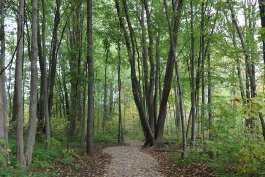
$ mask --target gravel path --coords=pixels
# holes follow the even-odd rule
[[[156,160],[152,157],[140,151],[141,145],[141,143],[137,142],[128,142],[126,146],[109,147],[103,150],[103,152],[110,154],[112,158],[111,163],[106,171],[105,177],[163,177],[164,175],[159,172],[158,171],[158,164]]]

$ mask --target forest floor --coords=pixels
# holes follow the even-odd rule
[[[156,149],[155,147],[147,148],[141,150],[150,155],[156,159],[159,165],[159,171],[165,175],[163,176],[170,177],[195,177],[193,176],[200,177],[212,177],[216,176],[212,174],[212,170],[206,163],[198,162],[189,162],[187,163],[180,159],[181,149],[181,145],[171,144],[165,144],[165,146],[161,149]]]

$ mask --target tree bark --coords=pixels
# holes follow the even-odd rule
[[[0,144],[0,151],[3,152],[4,159],[3,160],[3,164],[0,165],[1,166],[5,167],[7,165],[8,159],[8,152],[6,152],[6,151],[8,144],[8,140],[7,113],[7,100],[6,95],[5,84],[6,80],[5,71],[3,71],[0,76],[0,139],[4,142]],[[1,44],[0,57],[0,71],[4,70],[5,68],[5,29],[4,25],[5,17],[5,0],[0,0],[0,34],[1,38],[0,40]]]
[[[92,28],[92,0],[87,0],[87,56],[88,76],[88,110],[87,129],[87,145],[86,150],[87,154],[92,155],[93,155],[94,149],[94,75],[93,56],[93,47]]]
[[[41,121],[37,124],[39,125],[42,130],[43,128],[43,120],[45,120],[45,127],[44,125],[46,136],[46,145],[47,149],[49,146],[50,130],[50,123],[48,105],[48,88],[47,84],[48,80],[47,76],[46,57],[46,26],[45,9],[45,5],[44,0],[42,0],[42,16],[43,14],[42,21],[42,33],[40,36],[40,29],[38,29],[38,41],[39,61],[41,74],[41,78],[40,99],[40,108],[39,121]],[[42,42],[42,46],[41,44]]]
[[[124,140],[123,133],[122,117],[121,100],[121,54],[120,37],[120,30],[118,30],[118,39],[117,43],[118,59],[118,63],[117,67],[118,71],[118,81],[119,99],[118,97],[119,101],[119,119],[118,136],[118,143],[122,144]]]
[[[208,116],[209,130],[209,134],[210,140],[213,136],[212,129],[213,122],[212,111],[212,80],[211,63],[211,57],[209,53],[207,56],[207,67],[208,73],[207,71],[208,83]]]
[[[160,82],[159,84],[160,78],[160,49],[159,51],[160,43],[160,32],[158,32],[156,40],[156,65],[155,80],[154,103],[154,115],[155,129],[156,127],[157,120],[158,114],[158,105],[160,100],[158,100],[159,98],[159,88]]]
[[[31,164],[32,159],[32,155],[35,142],[36,130],[37,110],[37,95],[38,75],[37,65],[38,49],[37,37],[38,19],[38,0],[33,0],[32,3],[32,18],[33,16],[32,23],[32,41],[31,46],[32,44],[31,51],[31,75],[30,92],[30,96],[29,117],[29,131],[27,143],[25,151],[25,165],[28,166]]]
[[[109,50],[109,45],[107,41],[107,39],[105,39],[105,44],[106,42],[105,47],[106,55],[105,62],[104,77],[104,100],[103,104],[104,110],[103,114],[102,127],[103,132],[105,133],[106,126],[106,122],[108,118],[107,96],[107,71],[108,61],[110,49]]]
[[[56,75],[57,56],[56,53],[57,47],[57,43],[58,29],[60,21],[60,14],[61,0],[56,0],[56,7],[54,17],[54,25],[52,33],[51,52],[51,56],[49,65],[48,86],[48,103],[49,115],[51,118],[51,112],[53,104],[53,93],[55,81]]]
[[[194,30],[194,23],[193,4],[192,0],[190,0],[191,18],[190,27],[191,25],[191,46],[190,53],[191,77],[191,121],[192,119],[191,128],[191,138],[192,148],[194,148],[195,141],[196,137],[195,132],[196,134],[196,95],[195,90],[196,92],[195,83],[195,47]]]
[[[16,61],[15,75],[14,98],[13,107],[16,111],[14,115],[15,116],[17,121],[16,130],[17,147],[16,150],[17,161],[22,165],[26,164],[25,163],[24,150],[23,129],[24,110],[23,105],[23,90],[22,86],[23,74],[23,46],[24,26],[24,0],[20,0],[19,5],[18,21],[18,25],[17,30],[18,30],[17,35],[17,44],[18,42]]]
[[[174,15],[173,22],[173,30],[170,26],[170,21],[168,20],[170,35],[170,49],[169,49],[167,62],[166,71],[165,75],[164,80],[163,92],[161,100],[159,114],[157,123],[157,127],[155,135],[156,143],[157,146],[160,146],[162,143],[163,134],[164,130],[164,126],[166,115],[167,102],[171,88],[172,79],[173,75],[173,70],[176,58],[176,54],[175,50],[177,42],[181,16],[182,12],[183,2],[183,0],[179,0],[177,5],[176,8],[174,6],[174,13],[177,13]],[[164,4],[167,4],[164,0]]]
[[[149,77],[150,77],[148,86],[149,86],[147,91],[148,99],[147,97],[148,101],[147,100],[148,107],[149,123],[152,131],[154,132],[155,130],[155,123],[154,110],[154,106],[153,104],[154,100],[154,96],[155,72],[155,67],[153,55],[153,36],[152,32],[153,32],[151,21],[151,15],[149,4],[147,0],[145,0],[143,1],[144,5],[147,19],[147,27],[149,43],[148,48],[148,54],[150,66],[150,72]]]
[[[140,121],[141,122],[145,137],[145,146],[149,145],[150,146],[154,145],[154,135],[147,119],[144,107],[144,102],[142,96],[141,90],[136,74],[135,66],[136,58],[135,53],[136,55],[135,46],[135,37],[131,22],[129,17],[127,4],[127,0],[123,0],[123,7],[125,14],[126,20],[129,30],[129,35],[126,29],[125,24],[123,19],[119,1],[115,0],[115,3],[121,29],[122,29],[124,34],[127,51],[131,69],[131,75],[132,89],[135,103],[137,107],[139,115]]]

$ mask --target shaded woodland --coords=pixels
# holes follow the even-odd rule
[[[67,165],[75,155],[86,153],[88,159],[93,157],[99,146],[122,144],[128,140],[136,139],[143,142],[145,148],[153,147],[159,151],[167,151],[168,143],[179,148],[170,155],[175,157],[175,162],[197,162],[205,164],[211,168],[214,175],[221,176],[227,173],[242,175],[265,175],[265,91],[265,0],[151,0],[56,0],[52,1],[36,0],[0,0],[0,39],[1,43],[0,58],[0,171],[0,175],[7,176],[12,172],[19,176],[55,168],[56,163]],[[64,161],[53,161],[62,157]]]

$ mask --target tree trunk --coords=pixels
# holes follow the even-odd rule
[[[135,54],[136,54],[135,47],[135,36],[129,16],[128,12],[127,1],[123,0],[123,6],[125,13],[126,20],[129,30],[129,35],[128,33],[125,26],[124,20],[123,20],[119,2],[118,0],[115,0],[116,8],[119,19],[121,29],[122,29],[124,34],[127,51],[131,69],[131,78],[133,94],[135,102],[136,105],[138,110],[140,121],[141,122],[145,137],[145,145],[148,146],[146,145],[152,146],[154,143],[154,135],[152,131],[146,116],[144,105],[145,105],[141,95],[142,95],[140,86],[136,75],[135,64],[136,57]]]
[[[212,112],[212,84],[211,63],[211,58],[210,54],[208,54],[207,59],[207,70],[208,70],[207,74],[208,80],[208,115],[209,131],[209,137],[211,138],[213,137],[212,128],[213,123]]]
[[[158,32],[156,40],[156,66],[155,81],[155,85],[154,102],[154,115],[155,129],[156,127],[157,120],[158,114],[158,105],[160,100],[158,100],[159,98],[159,88],[160,82],[159,84],[160,78],[160,49],[159,51],[160,43],[160,32]]]
[[[185,157],[186,146],[187,142],[186,135],[185,120],[184,111],[183,105],[184,105],[183,101],[183,97],[181,85],[180,81],[179,70],[178,62],[176,61],[175,65],[175,69],[177,84],[177,88],[178,96],[179,104],[178,102],[179,107],[181,124],[182,132],[182,159],[186,158]]]
[[[122,144],[124,140],[123,133],[122,117],[121,102],[121,73],[120,69],[121,61],[121,55],[120,38],[120,30],[118,30],[118,39],[117,43],[118,57],[118,63],[117,67],[118,71],[118,86],[119,94],[118,92],[119,96],[119,104],[118,102],[119,106],[118,106],[119,108],[119,119],[118,136],[118,143]]]
[[[17,149],[16,148],[17,161],[22,165],[26,164],[25,163],[24,150],[23,129],[23,121],[24,117],[23,104],[23,90],[22,86],[23,76],[23,45],[24,25],[24,0],[20,0],[19,7],[18,21],[18,25],[17,30],[18,30],[17,35],[17,41],[18,45],[17,50],[16,64],[15,73],[15,87],[14,93],[15,91],[14,98],[13,107],[16,111],[14,115],[16,117],[17,121],[16,129]]]
[[[104,45],[107,45],[105,49],[106,53],[105,63],[104,78],[104,103],[103,101],[104,110],[103,114],[102,127],[103,132],[105,133],[106,126],[106,122],[108,118],[108,114],[107,99],[107,73],[108,59],[110,50],[109,49],[108,42],[105,43],[108,43]]]
[[[170,25],[171,23],[168,18],[169,29],[170,33],[170,48],[168,53],[168,57],[165,76],[164,81],[163,92],[161,100],[159,113],[156,132],[155,134],[156,144],[159,147],[162,143],[164,129],[164,125],[166,116],[167,103],[169,95],[171,88],[172,79],[173,75],[173,71],[176,58],[176,54],[175,50],[177,42],[181,16],[182,12],[183,2],[183,0],[179,0],[176,8],[174,7],[175,12],[176,14],[173,19],[173,29],[171,29]],[[166,13],[169,13],[167,9],[169,9],[166,7]],[[166,6],[166,2],[164,3],[165,5]]]
[[[208,52],[205,49],[205,7],[206,9],[204,0],[203,2],[202,0],[201,7],[201,20],[200,43],[200,52],[202,63],[201,68],[201,72],[202,82],[201,80],[202,86],[202,94],[201,117],[201,126],[202,140],[204,140],[205,136],[204,132],[205,114],[205,61],[206,53],[204,52]]]
[[[38,46],[39,56],[39,60],[41,75],[40,102],[40,114],[41,112],[39,119],[41,121],[45,120],[45,124],[46,142],[46,146],[48,149],[49,145],[50,131],[50,123],[48,105],[48,95],[47,76],[46,57],[46,33],[45,35],[46,27],[45,8],[45,5],[44,0],[42,0],[42,16],[43,14],[42,23],[42,34],[40,37],[40,32],[38,29]],[[42,121],[39,125],[42,130],[43,127],[43,123]],[[42,41],[42,45],[41,47],[41,43]],[[42,40],[41,38],[42,35]]]
[[[147,27],[149,43],[148,48],[148,54],[150,66],[150,74],[149,76],[150,78],[148,86],[147,95],[147,106],[148,110],[149,122],[151,129],[154,133],[155,130],[155,123],[154,110],[154,106],[153,104],[154,100],[154,96],[155,72],[155,66],[153,56],[153,36],[152,32],[153,32],[151,21],[151,14],[149,4],[147,0],[145,0],[143,1],[147,19]]]
[[[0,164],[0,166],[4,167],[7,165],[8,159],[8,154],[6,151],[8,144],[8,133],[7,120],[8,122],[7,115],[7,102],[5,86],[6,77],[5,76],[5,70],[4,72],[5,66],[5,29],[4,25],[5,17],[4,11],[5,13],[5,0],[0,0],[0,34],[1,38],[0,40],[1,44],[0,57],[0,71],[2,72],[0,76],[0,123],[0,138],[3,142],[0,146],[0,151],[5,153],[2,155],[4,155],[3,164]]]
[[[48,87],[48,103],[49,115],[51,118],[51,112],[53,104],[53,93],[55,81],[56,75],[57,56],[56,55],[57,45],[57,41],[58,29],[60,21],[60,14],[61,0],[56,0],[56,6],[54,18],[54,25],[52,33],[51,50],[51,54],[49,66]]]
[[[32,44],[31,53],[31,75],[30,92],[30,96],[29,117],[29,131],[27,143],[25,151],[25,165],[28,166],[31,164],[32,159],[32,155],[35,142],[37,113],[37,95],[38,75],[37,67],[38,47],[37,39],[38,17],[38,4],[38,0],[33,0],[32,3],[32,18],[33,16],[32,23],[32,41],[31,46]]]
[[[88,110],[87,129],[87,146],[86,151],[89,155],[93,155],[94,149],[94,75],[93,56],[93,52],[92,23],[92,0],[87,0],[87,56],[88,76]]]
[[[86,103],[87,99],[86,95],[87,91],[87,84],[86,80],[84,80],[83,85],[83,91],[81,101],[82,99],[82,110],[83,114],[82,112],[81,123],[81,145],[84,150],[85,148],[85,129],[86,113]],[[84,70],[84,77],[87,77],[87,64],[88,63],[84,62],[85,67]]]
[[[190,55],[191,63],[190,61],[191,67],[190,66],[191,70],[191,121],[192,119],[191,128],[191,138],[192,148],[194,148],[195,141],[196,137],[195,133],[196,129],[196,97],[195,90],[196,92],[195,83],[195,47],[194,30],[194,24],[193,4],[192,0],[190,0],[191,18],[190,27],[191,25],[191,51]]]

